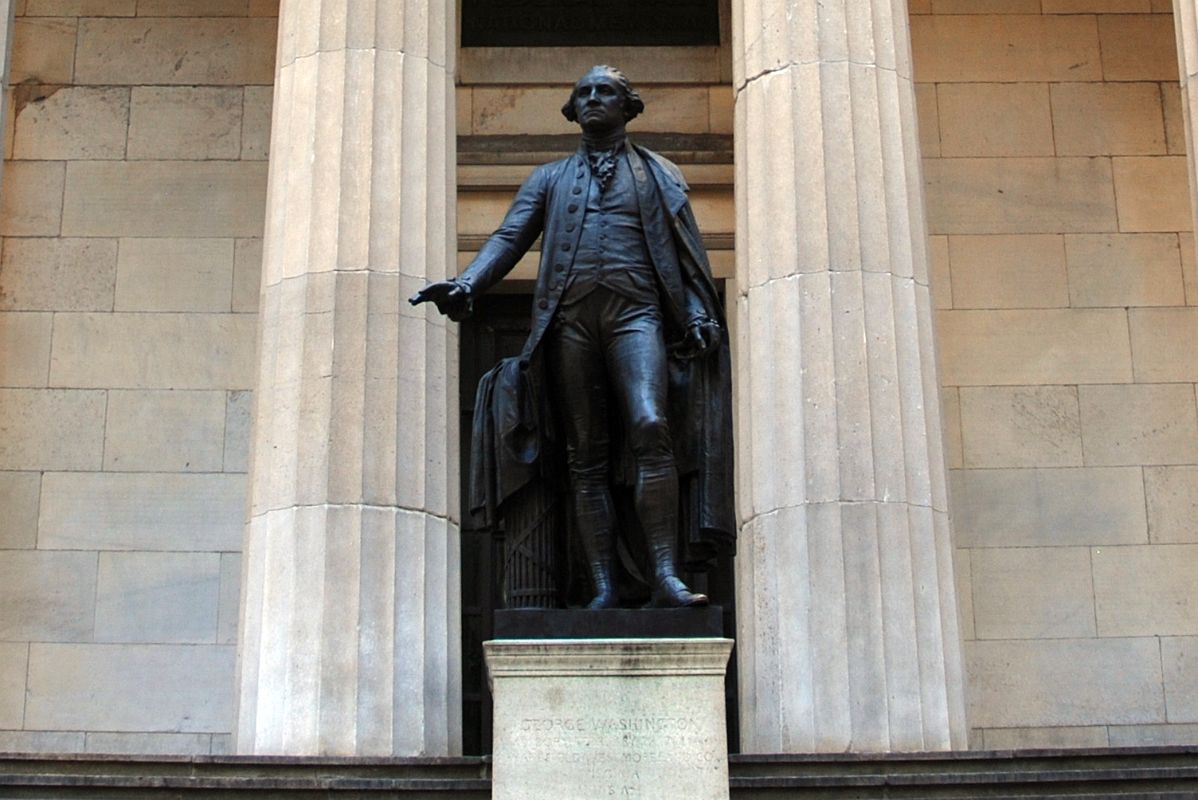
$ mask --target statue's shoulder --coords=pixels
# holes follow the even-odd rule
[[[564,169],[574,160],[574,155],[573,155],[542,164],[535,168],[532,175],[542,180],[551,181],[561,174]]]
[[[667,178],[671,180],[684,192],[689,192],[689,187],[680,168],[669,159],[654,151],[639,145],[634,145],[636,149],[648,162],[656,167]]]

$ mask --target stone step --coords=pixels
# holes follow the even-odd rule
[[[910,798],[957,800],[1180,800],[1198,797],[1198,746],[1096,750],[967,752],[950,754],[799,756],[737,755],[730,758],[732,800],[848,800]],[[0,798],[125,798],[147,800],[190,798],[232,798],[335,797],[340,799],[398,797],[408,800],[480,800],[490,797],[490,761],[485,758],[382,759],[213,756],[150,757],[0,754]]]

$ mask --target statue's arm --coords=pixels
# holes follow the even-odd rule
[[[528,250],[540,234],[543,227],[549,180],[547,165],[535,169],[518,191],[502,223],[483,245],[474,259],[458,277],[429,284],[408,301],[414,305],[430,301],[435,303],[439,311],[455,321],[463,320],[471,314],[473,300],[504,277]]]

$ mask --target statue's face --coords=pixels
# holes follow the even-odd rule
[[[616,79],[604,71],[590,71],[575,86],[574,109],[580,126],[587,132],[600,134],[614,131],[625,124],[625,106],[624,90]]]

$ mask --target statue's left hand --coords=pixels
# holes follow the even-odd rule
[[[707,318],[702,318],[691,321],[688,325],[684,339],[676,354],[685,359],[697,358],[708,354],[716,349],[720,342],[722,330],[720,325],[717,321]]]

